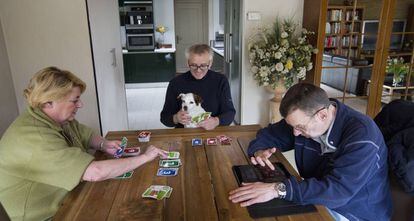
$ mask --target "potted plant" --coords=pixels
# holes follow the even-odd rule
[[[393,58],[387,57],[386,73],[393,74],[393,81],[392,85],[395,87],[396,86],[400,86],[400,84],[404,79],[406,75],[409,71],[409,64],[407,63],[405,63],[404,59],[401,57],[397,58]]]
[[[264,86],[273,90],[281,86],[285,88],[285,90],[299,80],[305,79],[307,71],[311,70],[313,66],[311,59],[312,54],[316,54],[317,50],[308,42],[308,36],[315,33],[303,29],[299,32],[296,31],[297,25],[290,19],[281,21],[277,18],[273,29],[260,28],[257,33],[251,38],[248,46],[249,50],[249,59],[251,66],[251,71],[259,86]]]

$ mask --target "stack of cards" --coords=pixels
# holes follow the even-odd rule
[[[217,137],[217,138],[221,145],[231,145],[231,142],[233,140],[229,137],[225,135],[220,135],[218,136]]]
[[[218,143],[217,139],[215,138],[207,138],[206,140],[206,144],[209,145],[217,145]]]
[[[159,160],[159,165],[160,167],[157,172],[157,176],[176,176],[178,173],[178,167],[182,165],[180,158],[179,160],[180,154],[181,153],[174,151],[172,151],[167,153],[167,158]]]
[[[192,117],[191,122],[192,123],[196,123],[196,124],[201,122],[207,119],[211,116],[211,112],[206,112],[202,113],[198,115]]]
[[[123,137],[121,141],[120,147],[122,148],[120,149],[118,149],[114,155],[115,158],[118,158],[122,156],[126,147],[127,147],[127,143],[128,139],[125,137]]]
[[[139,142],[149,142],[150,140],[150,138],[151,132],[147,131],[142,131],[138,134],[138,138]]]
[[[172,188],[168,186],[158,185],[151,185],[150,187],[146,189],[146,190],[142,195],[143,198],[151,198],[159,200],[161,200],[165,198],[169,198],[171,194],[173,189]]]

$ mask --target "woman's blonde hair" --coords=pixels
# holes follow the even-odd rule
[[[28,86],[24,91],[24,95],[29,105],[34,108],[41,108],[45,103],[53,101],[58,101],[64,98],[71,92],[74,87],[79,87],[82,94],[86,88],[86,84],[80,79],[71,72],[66,70],[62,70],[56,67],[47,67],[37,72],[31,79]]]

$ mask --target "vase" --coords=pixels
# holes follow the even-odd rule
[[[283,81],[279,81],[274,88],[271,86],[266,86],[265,89],[269,92],[274,94],[274,96],[271,100],[275,102],[281,102],[282,99],[287,90],[285,86]]]
[[[269,123],[273,124],[281,120],[282,118],[279,111],[280,104],[283,97],[287,90],[284,84],[285,83],[281,81],[276,84],[275,89],[271,86],[266,86],[265,89],[269,92],[273,93],[274,97],[273,98],[269,100]]]

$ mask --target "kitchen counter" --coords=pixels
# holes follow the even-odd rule
[[[224,57],[224,48],[221,48],[211,47],[214,52],[223,57]]]
[[[176,51],[176,49],[174,48],[157,48],[153,50],[144,50],[142,51],[136,50],[129,51],[125,49],[122,50],[123,55],[124,54],[135,54],[152,53],[175,53]]]

